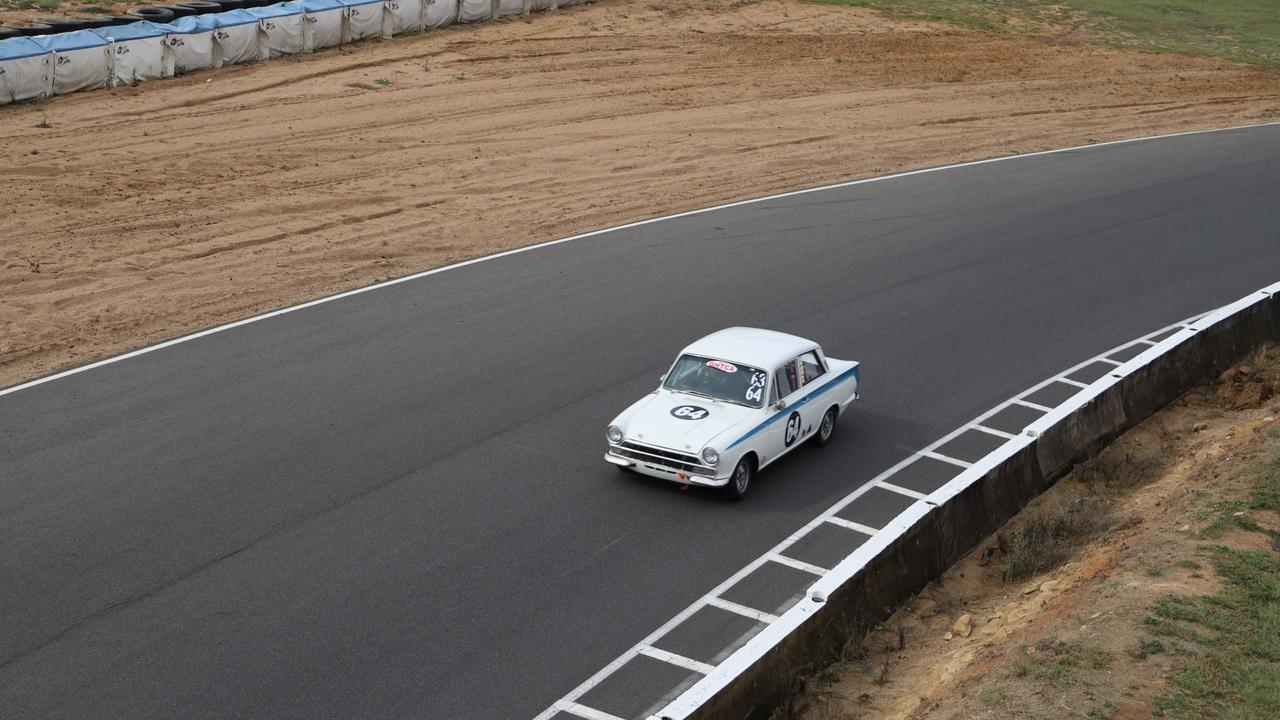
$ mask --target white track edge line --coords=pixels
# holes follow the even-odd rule
[[[949,164],[817,186],[725,203],[646,219],[581,233],[475,258],[331,295],[209,328],[12,386],[0,390],[0,397],[47,383],[238,327],[334,301],[480,263],[569,242],[657,223],[786,198],[933,173],[1008,161],[1165,139],[1253,129],[1280,125],[1280,120],[1263,123],[1187,131],[1123,139]]]
[[[767,624],[772,624],[778,622],[778,617],[772,613],[767,612],[718,597],[713,597],[706,600],[708,605],[763,622]]]
[[[672,665],[705,675],[714,670],[714,666],[676,653],[652,646],[644,646],[639,649],[638,654]]]
[[[564,707],[558,708],[556,712],[563,711],[575,715],[586,720],[624,720],[626,719],[577,703],[566,703]]]
[[[869,536],[873,536],[879,531],[872,527],[836,516],[827,517],[825,522],[831,524],[839,526]]]
[[[774,553],[769,556],[770,561],[815,575],[821,577],[827,573],[828,569],[779,553]]]

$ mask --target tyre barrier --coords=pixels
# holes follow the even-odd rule
[[[241,8],[228,7],[224,7],[222,3],[214,2],[211,0],[185,0],[176,4],[179,6],[195,10],[195,14],[208,14],[221,12]]]
[[[1130,345],[1148,348],[1118,365],[946,483],[911,506],[877,534],[810,586],[802,599],[653,715],[650,720],[710,720],[714,718],[765,718],[796,689],[796,679],[811,675],[838,659],[845,646],[888,618],[892,611],[959,560],[1059,478],[1191,388],[1212,379],[1263,346],[1280,341],[1280,286],[1280,282],[1223,308]]]
[[[30,37],[47,34],[51,31],[51,27],[45,24],[36,22],[17,24],[5,26],[8,28],[17,32],[19,36]]]
[[[56,18],[0,27],[0,105],[83,90],[129,84],[225,65],[297,54],[374,37],[385,37],[463,22],[471,22],[586,3],[595,0],[289,0],[185,0],[172,5],[143,6],[129,10],[125,16]]]

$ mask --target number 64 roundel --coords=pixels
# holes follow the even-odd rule
[[[787,421],[784,439],[784,443],[786,447],[790,447],[798,438],[800,434],[802,424],[800,412],[792,412]]]
[[[671,415],[677,418],[685,420],[700,420],[709,416],[709,411],[702,407],[690,405],[684,405],[673,408],[670,412]]]

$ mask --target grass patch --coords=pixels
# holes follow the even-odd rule
[[[1280,717],[1280,553],[1267,550],[1241,550],[1218,546],[1208,548],[1214,568],[1223,584],[1216,594],[1195,597],[1171,596],[1158,601],[1144,621],[1153,634],[1178,638],[1190,644],[1169,680],[1175,691],[1156,699],[1155,714],[1178,720],[1196,718],[1221,718],[1233,720],[1260,720]],[[1259,467],[1259,477],[1247,502],[1219,503],[1213,527],[1223,531],[1229,523],[1246,530],[1277,535],[1239,514],[1241,507],[1253,511],[1275,510],[1280,497],[1280,456],[1276,455]],[[1136,650],[1145,657],[1147,642]]]
[[[1166,628],[1197,645],[1170,678],[1176,691],[1159,699],[1155,707],[1157,714],[1172,718],[1236,718],[1244,720],[1280,717],[1280,554],[1264,551],[1240,551],[1215,546],[1213,563],[1225,584],[1219,593],[1195,598],[1171,597],[1158,602],[1152,612]]]
[[[1137,660],[1144,660],[1151,655],[1163,653],[1166,649],[1164,643],[1157,639],[1143,640],[1137,647],[1126,649],[1126,654]]]
[[[1009,532],[1008,536],[998,536],[998,544],[1001,551],[1001,577],[1006,582],[1030,577],[1054,568],[1066,560],[1072,547],[1112,527],[1113,521],[1107,504],[1097,497],[1084,496],[1054,509],[1035,514]]]
[[[1099,647],[1051,640],[1028,646],[1026,658],[1011,666],[1010,674],[1017,678],[1028,678],[1052,685],[1070,685],[1079,682],[1081,671],[1106,670],[1113,660],[1111,653]]]
[[[894,17],[938,21],[987,30],[1064,34],[1073,31],[1092,41],[1122,47],[1212,56],[1280,68],[1280,9],[1273,0],[810,0],[819,3],[873,8]]]

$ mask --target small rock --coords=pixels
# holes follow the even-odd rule
[[[37,155],[39,154],[39,150],[37,149],[32,149],[31,152],[32,155]]]
[[[1243,511],[1238,511],[1234,513],[1233,512],[1233,517],[1241,517],[1247,514]]]
[[[1190,525],[1184,525],[1178,529],[1181,532],[1189,532],[1191,529]]]
[[[954,635],[950,632],[946,632],[943,637],[944,641],[949,641],[953,639]]]
[[[1247,376],[1252,375],[1253,371],[1251,367],[1246,365],[1242,365],[1237,369],[1239,374],[1243,376]]]
[[[1219,382],[1224,383],[1232,383],[1236,381],[1240,374],[1238,370],[1234,368],[1227,370],[1220,375]]]
[[[1103,612],[1097,612],[1092,615],[1088,618],[1091,620],[1097,619],[1097,618],[1101,617],[1102,613]]]
[[[1025,588],[1022,592],[1023,595],[1028,595],[1033,593],[1037,591],[1038,587],[1034,585],[1032,585]]]
[[[1192,427],[1192,432],[1200,432],[1205,430],[1209,427],[1207,422],[1197,422]]]
[[[1053,590],[1057,588],[1061,581],[1055,580],[1050,581],[1043,582],[1039,587],[1040,592],[1048,592]]]
[[[969,614],[963,614],[957,619],[953,625],[952,631],[956,636],[965,637],[970,637],[972,630],[972,616]]]

